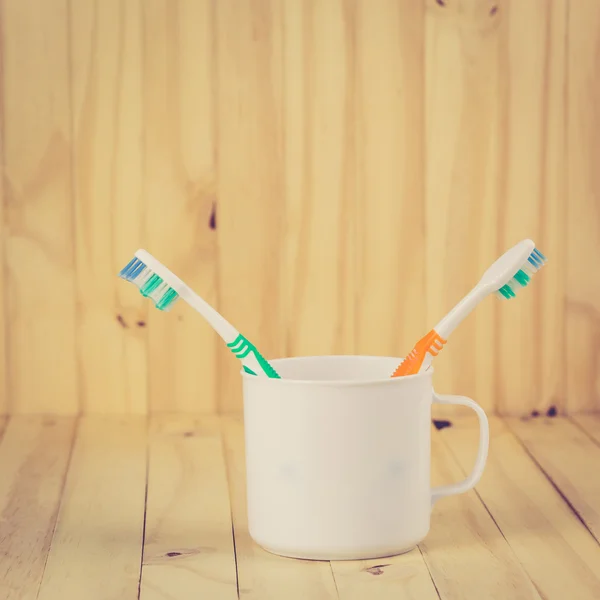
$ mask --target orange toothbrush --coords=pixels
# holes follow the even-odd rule
[[[527,285],[532,277],[546,262],[544,255],[536,249],[533,240],[525,239],[506,252],[489,267],[475,287],[428,333],[421,339],[417,343],[409,354],[395,370],[391,377],[404,376],[419,373],[428,369],[433,359],[445,345],[447,339],[452,332],[475,307],[481,300],[494,291],[498,297],[508,299],[515,297],[517,290]]]

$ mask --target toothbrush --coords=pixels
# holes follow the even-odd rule
[[[475,287],[428,333],[417,343],[411,352],[402,362],[393,373],[392,377],[404,376],[426,371],[429,367],[433,359],[442,349],[451,333],[474,308],[480,301],[493,292],[501,299],[510,299],[516,296],[516,292],[521,288],[527,286],[532,276],[546,263],[547,259],[535,246],[533,240],[525,239],[517,244],[506,252],[489,267]]]
[[[120,271],[119,277],[136,285],[143,296],[148,297],[155,303],[156,308],[163,311],[169,311],[179,297],[183,298],[188,304],[203,316],[221,337],[235,356],[241,360],[244,371],[253,375],[265,375],[270,378],[281,378],[278,374],[250,341],[241,334],[221,315],[186,284],[145,250],[139,249],[135,254],[133,259]]]

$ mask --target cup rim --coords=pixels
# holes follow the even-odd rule
[[[426,372],[413,374],[400,377],[392,377],[369,379],[347,380],[349,379],[306,379],[284,378],[275,378],[261,377],[262,383],[268,382],[272,385],[281,385],[292,384],[296,385],[331,386],[340,386],[355,387],[378,384],[381,385],[398,385],[406,382],[429,378],[431,380],[434,370],[431,365]],[[274,367],[279,363],[294,361],[300,362],[304,360],[321,359],[329,360],[343,358],[358,358],[372,360],[379,360],[383,359],[396,360],[400,363],[404,357],[377,355],[345,354],[336,354],[332,355],[306,355],[283,357],[269,359],[268,362]],[[251,381],[256,381],[257,376],[248,373],[242,368],[240,371],[242,378]]]

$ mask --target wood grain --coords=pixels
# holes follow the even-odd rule
[[[206,0],[151,0],[143,3],[144,55],[144,180],[143,193],[145,201],[147,249],[212,305],[216,305],[216,233],[211,227],[212,213],[217,210],[216,199],[215,132],[217,127],[215,99],[215,37],[212,1]],[[165,314],[151,308],[148,318],[150,379],[149,400],[151,411],[216,412],[216,334],[198,313],[180,300],[171,313]],[[217,213],[216,222],[218,228],[221,217]]]
[[[565,406],[563,367],[565,362],[564,343],[564,252],[565,190],[564,167],[566,157],[564,125],[565,47],[567,25],[566,16],[567,3],[563,0],[534,0],[527,2],[514,2],[500,7],[498,14],[502,13],[500,91],[502,99],[500,173],[498,224],[500,248],[507,249],[522,239],[531,238],[545,255],[553,257],[549,267],[536,275],[529,286],[519,292],[515,301],[502,302],[498,312],[497,410],[503,414],[526,414],[528,409],[546,410],[550,405]]]
[[[542,600],[513,550],[473,490],[465,494],[440,499],[433,507],[430,532],[420,546],[434,582],[442,600],[458,598],[481,598],[502,600],[508,598]],[[434,485],[445,485],[464,479],[464,474],[458,466],[438,434],[432,433],[432,477]]]
[[[67,417],[12,416],[0,445],[0,544],[2,548],[0,555],[0,596],[5,600],[36,600],[52,538],[71,450],[74,430],[74,419]]]
[[[470,0],[447,3],[427,1],[425,25],[425,127],[426,173],[425,201],[426,215],[426,289],[427,325],[419,337],[433,327],[477,282],[487,267],[499,256],[498,233],[495,224],[498,211],[498,141],[501,104],[498,92],[499,27],[502,19],[502,7],[492,16],[487,4]],[[436,385],[445,392],[471,395],[486,410],[492,409],[496,400],[495,347],[498,302],[489,298],[454,331],[445,349],[435,361]]]
[[[317,0],[105,0],[0,0],[0,158],[3,168],[0,205],[0,413],[228,413],[241,411],[240,365],[209,325],[182,301],[168,314],[159,313],[116,274],[139,246],[147,248],[219,310],[269,358],[313,354],[404,354],[474,285],[490,263],[518,240],[529,236],[550,259],[547,266],[513,302],[486,299],[455,333],[434,364],[438,389],[473,396],[488,412],[524,416],[554,407],[560,415],[600,410],[598,275],[593,263],[598,250],[598,173],[600,85],[597,81],[600,8],[594,0],[399,1]]]
[[[39,593],[38,600],[61,600],[67,598],[86,598],[90,600],[137,600],[140,575],[146,477],[146,422],[142,417],[121,418],[117,417],[85,417],[80,421],[53,539]]]
[[[293,560],[269,553],[261,548],[251,539],[248,530],[246,507],[245,472],[243,426],[241,420],[234,417],[229,417],[223,422],[224,430],[225,449],[231,506],[233,520],[240,596],[252,600],[259,600],[284,598],[292,600],[303,600],[307,598],[318,600],[332,600],[338,598],[330,564],[325,561],[313,561]]]
[[[219,266],[219,310],[238,330],[253,342],[267,359],[282,354],[282,337],[279,254],[283,238],[283,201],[284,186],[282,172],[282,3],[276,0],[222,0],[215,4],[216,15],[215,30],[217,53],[216,89],[218,112],[218,158],[217,165],[219,214],[217,227]],[[239,411],[241,407],[241,364],[220,341],[218,348],[220,393],[219,405],[222,412]]]
[[[23,2],[2,1],[1,9],[3,146],[4,152],[5,285],[8,330],[7,349],[11,411],[15,413],[32,412],[75,413],[78,409],[75,329],[76,321],[71,174],[67,0],[51,0],[41,3],[30,0]]]
[[[190,600],[198,598],[200,590],[205,597],[216,600],[237,599],[236,568],[226,470],[218,420],[166,416],[154,418],[150,436],[148,488],[144,556],[140,599],[145,600]]]
[[[491,429],[490,451],[484,474],[477,486],[477,492],[543,598],[549,600],[573,597],[592,600],[600,596],[600,547],[532,460],[522,446],[501,420],[495,418],[490,421]],[[443,430],[442,437],[456,457],[464,473],[470,471],[474,462],[478,436],[478,425],[473,419],[453,420],[453,426]]]
[[[570,419],[583,430],[594,440],[600,445],[600,415],[596,414],[582,414],[578,415],[575,415]]]
[[[134,287],[117,278],[116,274],[128,262],[139,245],[143,245],[142,151],[141,90],[142,45],[140,5],[137,0],[130,2],[85,0],[70,3],[71,95],[73,130],[73,161],[75,190],[77,287],[80,310],[78,333],[78,359],[81,376],[81,404],[84,412],[110,412],[145,413],[147,396],[146,377],[146,316],[148,305]]]
[[[285,355],[353,353],[355,341],[355,269],[354,258],[355,236],[355,141],[353,129],[355,116],[354,87],[356,52],[353,36],[356,25],[355,4],[337,0],[324,3],[313,0],[303,3],[287,0],[283,4],[284,50],[284,113],[285,201],[283,282],[285,289],[282,308],[285,318]]]
[[[355,164],[347,166],[356,170],[356,291],[356,352],[401,357],[410,352],[414,343],[426,333],[425,271],[424,134],[424,12],[422,3],[379,0],[371,3],[356,2],[354,45],[356,69],[354,88],[356,96],[354,113],[346,127],[355,130]]]
[[[8,392],[8,372],[7,365],[8,357],[6,352],[7,348],[7,333],[6,296],[7,290],[6,286],[5,265],[5,224],[4,207],[5,203],[4,182],[4,175],[0,184],[0,264],[1,268],[0,273],[0,383],[0,416],[10,412],[10,400]],[[5,166],[4,153],[4,115],[2,97],[0,93],[0,165]],[[2,64],[3,62],[3,52],[0,52],[0,74],[4,71]],[[0,3],[0,19],[2,15],[2,6]],[[0,82],[2,82],[2,76],[0,76]]]
[[[574,424],[564,419],[513,419],[506,420],[511,429],[518,437],[549,479],[560,491],[575,513],[587,527],[600,543],[600,496],[597,492],[600,485],[600,474],[597,467],[600,462],[600,447],[585,433]]]
[[[589,260],[600,252],[600,205],[598,198],[600,191],[600,173],[597,167],[597,157],[600,151],[600,82],[596,76],[600,67],[600,55],[597,48],[600,43],[600,5],[593,0],[569,3],[568,37],[567,138],[568,151],[567,174],[567,256],[568,272],[566,286],[567,312],[567,355],[568,405],[569,411],[600,411],[600,358],[598,341],[600,334],[600,274]]]
[[[340,600],[363,600],[367,598],[374,600],[438,600],[439,596],[434,585],[420,550],[417,548],[405,554],[382,559],[363,561],[337,561],[331,563]]]

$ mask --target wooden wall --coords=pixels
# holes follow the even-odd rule
[[[475,282],[497,255],[524,237],[532,237],[552,262],[514,302],[487,299],[453,336],[435,364],[438,390],[471,395],[488,410],[519,415],[556,406],[560,413],[600,409],[600,272],[596,266],[600,249],[600,8],[598,0],[41,0],[0,0],[2,210],[0,344],[0,412],[58,412],[239,411],[240,403],[239,365],[204,321],[182,302],[167,316],[155,310],[115,274],[141,246],[165,262],[257,344],[267,357],[316,353],[404,354]]]

